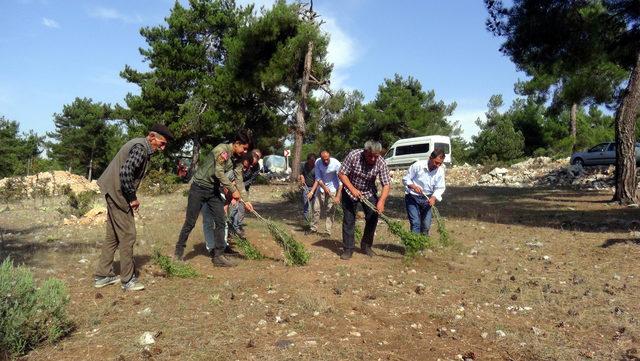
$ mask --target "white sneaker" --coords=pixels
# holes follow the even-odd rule
[[[96,288],[100,288],[120,282],[120,277],[118,276],[107,276],[105,277],[95,277],[94,282],[94,287]]]
[[[145,286],[141,283],[138,281],[136,277],[132,277],[127,283],[123,283],[121,288],[125,291],[137,291],[144,290]]]

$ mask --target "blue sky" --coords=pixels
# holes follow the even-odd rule
[[[316,0],[313,5],[325,22],[322,29],[330,34],[329,60],[335,64],[331,88],[359,89],[369,102],[375,97],[379,85],[396,73],[418,79],[426,90],[435,90],[437,99],[457,103],[458,107],[451,120],[460,120],[466,139],[477,133],[475,118],[483,116],[489,97],[497,93],[503,94],[506,105],[514,99],[513,84],[525,75],[517,72],[514,65],[498,51],[500,42],[485,30],[486,11],[481,0],[413,0]],[[100,102],[124,104],[123,99],[127,92],[137,93],[138,88],[120,79],[119,74],[126,64],[142,70],[147,68],[137,48],[147,46],[139,33],[139,28],[163,23],[174,1],[170,0],[103,1],[85,0],[2,0],[0,15],[0,114],[19,122],[23,131],[32,129],[39,133],[54,130],[53,114],[61,112],[63,105],[71,103],[76,97],[87,97]],[[256,1],[257,6],[270,6],[271,0]]]

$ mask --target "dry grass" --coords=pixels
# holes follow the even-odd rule
[[[26,263],[41,280],[52,274],[66,281],[71,297],[70,307],[77,330],[56,346],[39,347],[28,355],[29,360],[124,359],[184,360],[235,359],[281,360],[358,359],[415,360],[418,354],[428,359],[452,359],[471,352],[480,360],[619,360],[636,358],[640,334],[638,296],[640,285],[636,263],[640,253],[640,242],[624,227],[637,217],[636,211],[606,205],[609,194],[550,190],[448,189],[448,197],[439,206],[450,238],[456,240],[456,247],[428,250],[411,265],[403,265],[400,247],[377,248],[379,257],[370,258],[358,253],[348,263],[340,260],[334,248],[338,238],[327,241],[299,230],[300,208],[272,197],[274,186],[257,186],[251,190],[256,208],[284,222],[284,226],[315,255],[305,268],[292,268],[271,260],[282,252],[256,218],[247,217],[249,238],[268,259],[260,262],[244,260],[234,269],[213,268],[203,248],[200,223],[189,238],[188,261],[202,276],[186,279],[156,277],[143,271],[141,279],[148,288],[141,293],[123,293],[116,285],[94,290],[91,277],[104,231],[104,226],[62,226],[54,210],[33,210],[32,202],[13,205],[0,218],[3,243],[0,254]],[[185,198],[178,194],[143,199],[145,244],[136,245],[136,262],[144,271],[154,248],[172,249],[184,217]],[[145,331],[161,331],[151,357],[134,341]],[[394,219],[405,217],[400,190],[394,190],[386,209]],[[395,239],[385,226],[378,228],[373,245],[395,245]],[[294,344],[285,348],[278,346],[286,339]],[[151,316],[137,313],[149,307]]]

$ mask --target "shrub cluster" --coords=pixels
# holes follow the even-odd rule
[[[55,279],[49,279],[37,287],[34,281],[32,273],[25,267],[14,267],[13,262],[6,258],[0,266],[0,359],[4,357],[14,357],[23,354],[42,342],[55,342],[70,332],[74,326],[67,316],[67,307],[69,300],[67,289],[62,281]]]

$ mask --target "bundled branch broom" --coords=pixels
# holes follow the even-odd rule
[[[285,263],[289,265],[294,265],[298,266],[305,265],[308,263],[310,256],[303,244],[298,241],[288,232],[282,228],[276,223],[263,217],[253,209],[252,213],[260,220],[265,223],[270,232],[277,244],[283,248],[285,257]]]

